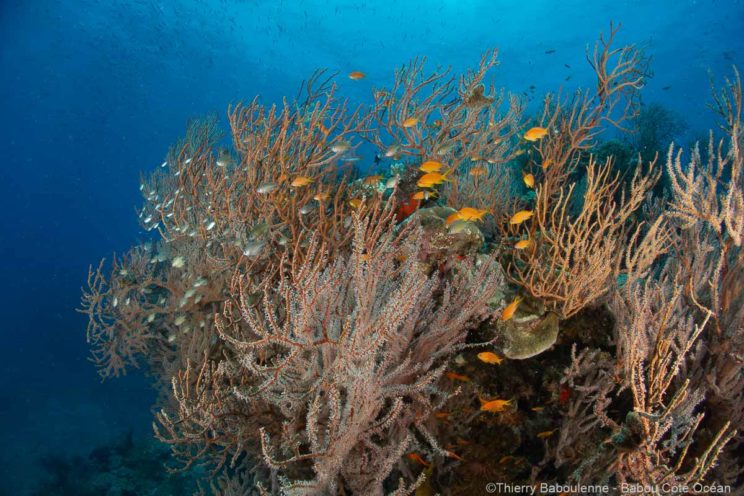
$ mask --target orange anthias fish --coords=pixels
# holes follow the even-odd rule
[[[453,452],[449,450],[446,450],[446,453],[447,457],[452,458],[459,461],[464,461],[464,459],[460,456]]]
[[[297,176],[291,183],[292,188],[293,187],[303,187],[308,185],[312,183],[313,182],[313,178],[305,176]]]
[[[514,246],[515,249],[520,250],[526,249],[532,246],[532,240],[528,238],[529,239],[523,239],[517,242]]]
[[[365,73],[364,73],[360,71],[353,71],[347,76],[352,80],[360,80],[366,77]]]
[[[329,197],[329,193],[325,192],[320,192],[313,197],[313,199],[320,202],[323,201],[327,200]]]
[[[405,454],[407,458],[426,467],[430,467],[430,464],[423,459],[418,453],[413,452],[411,453]]]
[[[459,220],[461,220],[459,212],[455,212],[447,217],[446,220],[446,224],[449,225]]]
[[[482,221],[483,216],[489,213],[489,211],[485,209],[479,209],[468,207],[464,207],[457,212],[460,220],[471,221]]]
[[[521,297],[516,297],[512,302],[503,309],[500,317],[502,321],[506,321],[512,318],[518,306],[521,301]]]
[[[533,174],[529,173],[523,176],[523,180],[525,184],[528,188],[534,188],[535,183],[535,179]]]
[[[444,373],[446,377],[452,380],[458,380],[456,381],[467,382],[471,380],[468,376],[449,371],[449,372]]]
[[[408,128],[413,127],[417,125],[419,120],[415,117],[408,117],[410,118],[406,118],[403,122],[402,125],[404,128]]]
[[[477,358],[482,361],[489,364],[493,364],[500,365],[503,360],[503,358],[492,352],[482,352],[477,354]]]
[[[520,224],[529,219],[533,216],[533,212],[528,210],[523,210],[514,214],[510,219],[509,224]]]
[[[543,162],[542,166],[543,170],[547,169],[552,163],[552,161],[551,159],[547,159]]]
[[[528,130],[524,135],[524,139],[528,141],[535,141],[539,140],[543,138],[548,134],[548,130],[546,128],[538,127],[533,127]]]
[[[447,173],[443,174],[436,172],[430,172],[420,177],[417,183],[417,186],[422,187],[431,187],[435,185],[439,185],[448,180],[446,177]]]
[[[541,439],[545,439],[553,435],[558,429],[554,429],[549,431],[544,431],[537,434],[537,437]]]
[[[437,196],[437,193],[434,191],[416,191],[411,197],[412,199],[417,200],[428,200]]]
[[[476,167],[472,167],[469,171],[469,174],[474,177],[478,177],[479,176],[484,175],[488,172],[487,171],[484,167],[478,166],[474,166]]]
[[[371,175],[373,176],[369,176],[364,179],[364,184],[369,185],[375,185],[381,181],[383,177],[382,175]]]
[[[481,404],[480,410],[494,413],[498,413],[503,411],[508,406],[512,404],[512,399],[508,400],[498,399],[486,400],[479,396],[479,400]]]
[[[448,412],[435,412],[434,414],[435,418],[440,419],[448,419],[448,418],[450,415],[450,413]]]
[[[427,173],[436,172],[440,171],[443,166],[440,162],[431,160],[429,160],[422,163],[419,170]]]

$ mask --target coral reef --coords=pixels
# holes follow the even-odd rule
[[[495,88],[488,78],[497,61],[495,50],[484,54],[478,67],[457,78],[445,70],[428,74],[421,58],[396,71],[391,88],[374,90],[372,108],[355,107],[337,97],[334,77],[320,70],[304,83],[298,100],[267,108],[257,99],[228,109],[233,149],[221,149],[214,119],[193,122],[158,170],[142,180],[141,223],[157,237],[90,271],[81,311],[89,315],[88,337],[100,375],[108,379],[144,362],[160,394],[154,433],[174,454],[172,469],[207,468],[201,494],[482,494],[489,482],[524,484],[719,484],[742,490],[744,466],[737,457],[744,420],[744,290],[744,180],[741,125],[742,87],[737,73],[712,104],[722,119],[723,138],[710,134],[706,153],[695,147],[687,165],[674,145],[667,152],[668,197],[653,189],[662,174],[659,158],[639,159],[626,179],[627,149],[598,141],[607,126],[624,130],[642,113],[638,96],[648,74],[648,61],[636,46],[615,47],[616,26],[587,55],[598,85],[571,95],[547,94],[541,113],[529,120],[521,100]],[[378,160],[390,165],[378,174],[359,177],[353,153],[363,142],[376,148]]]

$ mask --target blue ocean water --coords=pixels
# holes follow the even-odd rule
[[[90,362],[84,334],[86,317],[76,312],[88,265],[125,249],[144,236],[133,209],[140,204],[139,173],[159,165],[169,145],[182,135],[188,118],[216,113],[224,126],[227,105],[259,95],[265,103],[295,95],[300,82],[319,66],[343,73],[361,69],[368,77],[361,82],[341,81],[341,93],[361,103],[370,102],[370,88],[390,83],[394,69],[417,56],[426,55],[431,66],[450,66],[458,72],[477,63],[482,52],[495,46],[501,52],[496,82],[509,91],[523,93],[536,106],[544,92],[593,84],[584,51],[612,21],[622,23],[619,41],[643,44],[653,59],[653,75],[643,92],[644,102],[658,102],[680,114],[688,125],[687,140],[715,125],[707,108],[710,74],[719,78],[744,65],[744,2],[739,0],[511,1],[462,0],[402,1],[242,1],[4,0],[0,6],[0,301],[0,494],[25,494],[45,470],[39,461],[47,455],[73,456],[130,431],[148,436],[154,395],[141,373],[101,385]]]

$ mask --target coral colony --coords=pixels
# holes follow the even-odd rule
[[[105,379],[144,363],[160,395],[154,435],[173,450],[172,470],[206,466],[207,484],[215,494],[401,495],[514,493],[718,491],[742,486],[744,299],[744,173],[742,147],[742,89],[738,72],[713,96],[722,129],[689,150],[665,143],[666,155],[626,165],[600,153],[599,133],[608,128],[627,129],[639,113],[639,93],[648,74],[648,61],[636,46],[614,46],[615,27],[587,54],[597,87],[571,94],[548,94],[538,115],[526,115],[523,100],[496,89],[489,80],[497,52],[486,52],[477,68],[459,76],[426,72],[421,58],[395,71],[391,87],[376,89],[369,109],[337,98],[337,79],[319,70],[305,84],[297,100],[266,108],[258,99],[229,108],[232,149],[222,149],[215,119],[190,123],[186,137],[171,148],[164,163],[142,181],[141,223],[159,237],[91,270],[82,310],[90,318],[87,334],[96,366]],[[359,173],[364,147],[376,148],[375,170]],[[354,84],[365,75],[355,70],[343,84]]]

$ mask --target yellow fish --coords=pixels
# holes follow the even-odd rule
[[[539,140],[543,138],[548,134],[548,130],[546,128],[538,127],[533,127],[528,130],[524,135],[524,139],[528,141],[535,141]]]
[[[480,410],[495,413],[502,412],[508,406],[512,404],[512,399],[508,400],[498,399],[486,400],[479,396],[479,400],[481,404]]]
[[[542,166],[543,170],[547,169],[552,163],[552,161],[551,159],[547,159],[543,162]]]
[[[315,200],[320,202],[323,201],[327,200],[329,197],[329,193],[325,192],[322,192],[317,194],[312,198]]]
[[[469,174],[474,177],[478,177],[479,176],[484,175],[488,172],[487,171],[484,167],[478,166],[474,166],[476,167],[472,167],[469,171]]]
[[[294,187],[303,187],[308,185],[312,183],[313,181],[314,180],[310,177],[304,176],[298,176],[291,182],[291,186]]]
[[[515,460],[515,457],[510,455],[506,455],[506,456],[501,457],[498,462],[500,464],[504,464],[510,461]]]
[[[534,188],[535,180],[534,175],[530,173],[523,175],[523,180],[525,184],[528,188]]]
[[[554,429],[549,431],[544,431],[537,434],[537,437],[541,439],[545,439],[553,435],[558,429]]]
[[[511,218],[509,222],[511,224],[520,224],[525,221],[529,219],[533,216],[533,212],[528,210],[523,210],[514,214]]]
[[[353,71],[347,76],[352,80],[360,80],[366,77],[365,73],[364,73],[360,71]]]
[[[512,318],[518,306],[521,301],[521,297],[516,297],[512,302],[503,309],[500,317],[502,321],[506,321]]]
[[[352,208],[358,208],[362,205],[363,201],[360,199],[357,198],[349,200],[349,203]]]
[[[515,249],[520,250],[526,249],[532,246],[532,240],[528,238],[529,239],[523,239],[517,242],[514,246]]]
[[[427,173],[436,172],[440,171],[443,166],[440,162],[430,160],[422,163],[419,170]]]
[[[492,352],[482,352],[477,354],[477,358],[482,361],[489,364],[493,364],[500,365],[503,360],[503,358]]]
[[[417,125],[419,120],[415,117],[409,117],[403,121],[402,125],[404,128],[408,128],[413,127]]]
[[[532,407],[531,410],[531,411],[536,412],[542,412],[544,409],[544,407],[540,406],[536,407]]]

